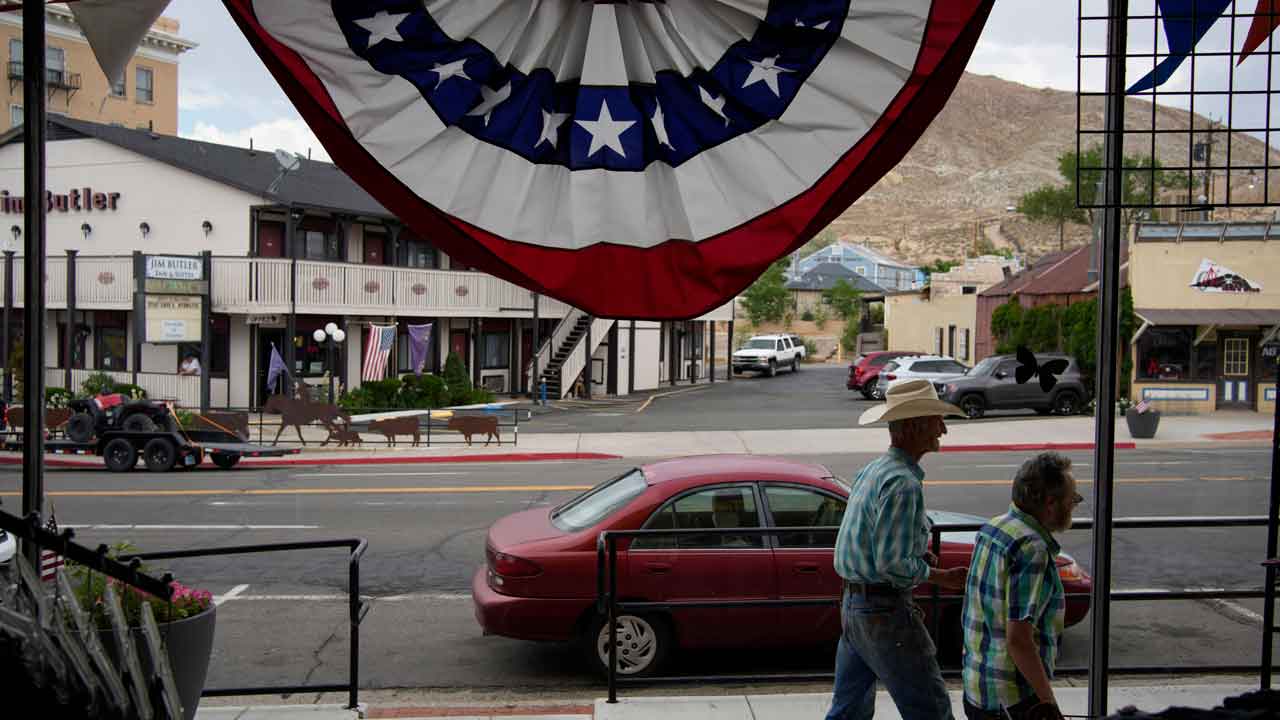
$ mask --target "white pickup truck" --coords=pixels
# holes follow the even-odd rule
[[[797,346],[790,335],[763,335],[752,337],[740,348],[732,354],[733,373],[740,373],[748,370],[762,372],[771,377],[782,367],[789,367],[792,372],[797,372],[804,350],[802,345]]]

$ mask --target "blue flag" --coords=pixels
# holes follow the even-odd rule
[[[1157,0],[1165,34],[1169,53],[1153,70],[1127,90],[1128,95],[1153,89],[1167,81],[1190,54],[1194,47],[1226,10],[1232,0]]]
[[[281,375],[289,375],[287,367],[274,344],[272,342],[267,379],[267,387],[270,393],[276,394],[279,381]]]

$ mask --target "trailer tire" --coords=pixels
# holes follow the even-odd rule
[[[130,441],[123,438],[116,438],[107,443],[103,451],[103,457],[106,467],[113,472],[127,472],[133,469],[136,465],[138,458],[137,450]]]
[[[234,467],[239,461],[241,456],[224,453],[215,453],[210,455],[213,462],[219,469],[228,470]]]
[[[79,412],[72,415],[67,421],[66,430],[67,437],[75,442],[82,443],[87,443],[94,437],[95,425],[94,419],[90,414],[83,412]]]
[[[158,430],[157,425],[153,419],[142,413],[135,413],[125,418],[121,425],[121,429],[127,432],[154,432]]]
[[[153,438],[144,446],[143,455],[144,461],[149,471],[156,472],[167,472],[172,470],[177,460],[177,449],[173,442],[166,438]]]

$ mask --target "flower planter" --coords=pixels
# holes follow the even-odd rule
[[[184,720],[194,719],[203,689],[212,650],[216,616],[216,607],[211,604],[208,610],[188,618],[158,625],[162,641],[165,645],[179,695],[182,701]],[[99,631],[99,636],[113,662],[119,664],[113,633],[109,631]],[[145,646],[145,639],[140,628],[132,628],[131,639],[137,649]],[[144,673],[151,673],[149,657],[145,652],[137,652]]]
[[[1153,438],[1157,430],[1160,418],[1160,411],[1152,410],[1142,413],[1138,413],[1131,410],[1125,413],[1125,417],[1131,437],[1135,439],[1148,439]]]

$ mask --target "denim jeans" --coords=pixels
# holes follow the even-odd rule
[[[937,662],[935,646],[909,593],[869,597],[845,592],[842,604],[842,633],[837,651],[833,702],[826,720],[870,720],[874,715],[876,680],[883,683],[893,699],[903,720],[953,720],[950,700]]]

